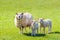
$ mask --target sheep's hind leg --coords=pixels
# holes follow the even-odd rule
[[[42,31],[40,26],[40,28],[40,34]]]
[[[43,30],[44,32],[45,35],[45,26]]]
[[[48,32],[49,34],[51,31],[51,27],[49,25]]]
[[[30,25],[29,27],[29,34],[30,32]]]

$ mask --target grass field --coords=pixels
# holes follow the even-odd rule
[[[0,40],[60,40],[60,0],[0,0]],[[39,35],[34,37],[33,36],[29,36],[29,34],[28,33],[24,34],[20,35],[22,34],[19,34],[19,29],[15,27],[17,26],[14,25],[14,17],[16,13],[17,12],[29,12],[33,15],[34,19],[41,18],[41,17],[46,18],[50,18],[52,21],[52,33],[50,34],[43,35],[39,33]]]

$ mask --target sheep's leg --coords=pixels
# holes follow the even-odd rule
[[[36,30],[32,28],[32,31],[31,36],[35,36],[36,34]]]
[[[51,21],[49,24],[48,33],[52,32],[51,31],[52,25]]]
[[[34,29],[32,27],[32,31],[31,35],[32,37],[34,33]]]
[[[33,36],[33,32],[32,31],[31,36]]]
[[[19,35],[21,32],[21,28],[19,28]]]
[[[41,26],[40,29],[40,34],[42,31],[41,30]]]
[[[44,35],[45,33],[45,26],[44,28]]]
[[[37,29],[37,34],[38,32],[38,27]]]
[[[21,26],[20,28],[20,32],[22,35],[23,32],[23,28]]]
[[[36,36],[36,30],[34,30],[34,36]]]
[[[30,32],[30,27],[32,26],[29,26],[29,34]]]
[[[51,26],[49,26],[48,31],[49,34],[51,31]]]
[[[25,28],[25,32],[27,32],[26,27]]]

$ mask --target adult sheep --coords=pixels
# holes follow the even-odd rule
[[[42,26],[44,29],[44,35],[45,33],[45,28],[48,27],[48,33],[52,32],[51,31],[52,25],[52,21],[49,19],[45,19],[41,18],[39,19],[40,25],[40,33],[41,31]]]
[[[23,33],[23,29],[27,27],[30,27],[32,22],[33,18],[31,14],[27,12],[23,12],[25,13],[16,13],[15,18],[15,25],[19,28],[21,33]]]

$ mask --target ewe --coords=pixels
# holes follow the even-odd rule
[[[19,28],[21,33],[23,33],[23,29],[27,27],[30,27],[32,22],[33,18],[31,14],[27,12],[23,13],[16,13],[15,18],[15,25]]]

